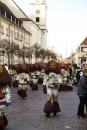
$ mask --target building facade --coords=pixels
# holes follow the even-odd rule
[[[8,63],[8,60],[6,55],[4,52],[4,62],[3,59],[2,50],[3,50],[1,46],[1,43],[6,42],[6,45],[8,42],[11,46],[13,42],[14,44],[19,46],[20,50],[21,49],[25,46],[27,48],[31,47],[30,46],[30,39],[31,33],[29,31],[25,30],[23,26],[23,22],[14,16],[14,15],[5,4],[0,1],[0,63],[3,64],[2,62],[7,63]],[[22,62],[22,57],[20,57],[20,60],[14,53],[11,57],[11,59],[12,57],[11,62],[17,63]],[[26,62],[29,63],[28,58],[26,58]],[[4,46],[4,50],[5,52],[5,48]]]
[[[26,15],[20,7],[12,0],[0,0],[5,3],[15,16],[19,19],[23,21],[23,25],[25,28],[25,29],[31,33],[32,33],[32,36],[30,38],[30,45],[32,45],[36,43],[41,45],[42,48],[46,49],[47,45],[47,25],[46,27],[47,23],[47,9],[46,0],[35,0],[30,3],[30,18]],[[38,14],[38,10],[40,11]],[[36,20],[37,18],[37,22]]]
[[[42,48],[46,48],[47,46],[47,31],[48,33],[47,28],[47,7],[46,0],[33,0],[31,4],[30,2],[30,19],[31,19],[40,27],[43,32],[42,39]]]
[[[87,64],[87,36],[77,48],[76,51],[76,60],[77,64],[81,66],[83,63]]]

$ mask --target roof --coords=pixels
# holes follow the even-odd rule
[[[72,57],[76,55],[76,53],[74,53],[70,56]]]
[[[23,11],[14,1],[15,0],[12,0],[17,7],[21,10],[24,15],[28,18],[28,17]]]
[[[27,18],[18,18],[19,20],[24,21],[32,21],[40,30],[44,33],[42,29],[32,20],[26,15],[23,11],[14,1],[15,0],[12,0],[14,3],[22,12]]]
[[[19,18],[19,20],[26,21],[31,21],[31,19],[27,18]]]
[[[16,17],[7,6],[6,4],[0,1],[0,7],[4,9],[4,11],[8,12],[9,13],[13,16]]]
[[[87,45],[87,36],[81,43],[80,45]]]
[[[16,18],[17,19],[22,23],[22,21],[17,18],[7,6],[6,4],[0,1],[0,7],[4,9],[4,11],[5,11],[11,15],[12,16]]]
[[[5,18],[5,19],[13,24],[21,29],[22,29],[31,35],[33,35],[28,31],[22,26],[22,28],[13,22],[12,22],[8,19],[4,17],[4,16],[0,14],[1,17]]]
[[[44,34],[43,29],[40,28],[34,21],[29,18],[19,18],[19,20],[24,21],[32,21]]]
[[[5,9],[3,10],[5,11],[10,14],[10,15],[14,17],[20,21],[22,24],[22,20],[21,20],[14,15],[11,11],[6,5],[6,4],[0,1],[0,5],[1,9]],[[14,24],[25,31],[31,35],[33,35],[22,26],[22,28],[13,22],[6,18],[0,14],[0,16],[1,16],[7,20],[11,22],[13,23],[11,24]]]

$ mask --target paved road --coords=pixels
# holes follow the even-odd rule
[[[50,118],[46,118],[44,113],[43,110],[44,105],[46,101],[46,96],[42,91],[42,87],[43,86],[39,85],[39,90],[37,91],[32,91],[30,87],[29,86],[27,92],[28,96],[26,99],[22,99],[16,94],[17,92],[17,88],[12,88],[12,102],[10,106],[6,107],[6,113],[5,113],[8,119],[9,123],[6,129],[4,130],[68,130],[87,130],[87,119],[78,119],[76,116],[79,100],[79,99],[76,93],[77,93],[77,88],[76,86],[72,86],[74,87],[74,90],[70,92],[63,92],[59,93],[59,103],[61,108],[61,112],[55,117],[53,117],[52,113]]]

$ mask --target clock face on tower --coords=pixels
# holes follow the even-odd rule
[[[38,16],[40,14],[40,10],[36,10],[35,12]]]

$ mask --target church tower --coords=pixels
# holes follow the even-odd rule
[[[46,48],[47,44],[47,31],[48,33],[47,28],[47,7],[46,0],[32,0],[32,2],[30,4],[30,19],[34,21],[41,29],[44,33],[42,36],[42,48]]]

